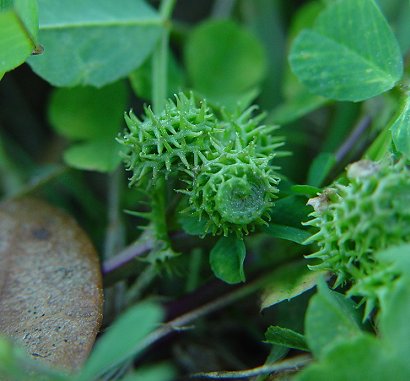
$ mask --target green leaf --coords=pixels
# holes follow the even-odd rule
[[[264,226],[262,229],[264,232],[274,237],[283,239],[295,242],[301,245],[311,235],[308,231],[301,229],[289,226],[280,225],[272,224],[267,225],[269,226]]]
[[[357,124],[358,118],[362,118],[362,106],[360,103],[346,102],[337,102],[334,106],[332,114],[332,120],[327,130],[326,136],[320,144],[322,152],[326,153],[335,152],[342,148],[341,144],[345,142],[351,132],[353,126]],[[376,119],[376,117],[368,111],[365,112],[371,115],[368,116]],[[377,101],[377,99],[373,97],[373,101]],[[379,123],[380,118],[377,118],[378,122]],[[365,107],[368,107],[367,103]],[[367,124],[366,118],[365,120]]]
[[[77,381],[85,381],[93,379],[99,375],[129,358],[137,355],[141,350],[141,341],[159,324],[162,319],[163,314],[159,306],[150,302],[143,302],[127,310],[123,315],[116,319],[115,323],[111,326],[97,342],[94,349],[79,376]]]
[[[69,381],[70,377],[64,372],[57,370],[35,360],[22,348],[15,343],[12,343],[9,338],[6,338],[0,335],[0,380],[19,380],[42,381]]]
[[[78,169],[92,170],[104,172],[110,172],[118,166],[121,160],[120,153],[120,146],[115,139],[123,122],[123,112],[126,106],[127,96],[127,88],[125,82],[121,81],[99,89],[88,87],[67,88],[54,90],[51,99],[48,116],[51,124],[57,132],[70,139],[83,140],[83,142],[72,145],[64,153],[64,160],[68,165]]]
[[[298,228],[300,228],[302,221],[306,221],[308,218],[308,216],[311,212],[311,207],[306,205],[306,198],[301,196],[296,196],[292,195],[275,201],[275,204],[270,213],[271,217],[271,223],[281,225],[292,226]]]
[[[109,137],[114,139],[120,128],[123,123],[123,113],[126,107],[127,97],[127,88],[125,82],[121,81],[99,89],[91,87],[84,87],[55,89],[52,95],[48,111],[48,116],[50,123],[58,133],[70,139],[100,139],[104,137]]]
[[[290,46],[293,41],[302,30],[312,28],[317,17],[324,8],[324,5],[319,1],[310,1],[299,7],[291,22],[288,38],[288,46]],[[288,64],[287,66],[283,81],[283,93],[286,99],[291,100],[300,98],[301,99],[308,98],[313,96],[307,89],[298,79],[292,71]]]
[[[408,54],[410,50],[410,40],[408,37],[410,34],[410,23],[408,22],[410,18],[410,1],[403,1],[400,8],[397,22],[394,29],[396,33],[397,38],[404,56]]]
[[[194,93],[200,98],[206,98],[210,106],[214,108],[224,108],[235,111],[240,110],[244,110],[251,105],[252,101],[259,95],[260,91],[259,87],[254,87],[250,89],[240,93],[225,93],[221,92],[217,94],[211,94],[201,93],[197,91]]]
[[[305,319],[305,337],[309,347],[316,357],[322,357],[328,349],[335,345],[339,340],[348,340],[356,336],[361,334],[360,321],[360,317],[354,302],[347,298],[343,295],[329,289],[324,281],[318,283],[318,292],[311,300],[309,304]]]
[[[294,263],[290,263],[282,266],[273,272],[272,277],[262,294],[261,299],[261,309],[264,309],[279,303],[285,300],[289,300],[307,291],[316,286],[318,278],[324,274],[318,271],[314,272],[308,269],[306,261],[301,261]]]
[[[87,141],[83,143],[76,144],[67,149],[64,153],[64,161],[71,167],[83,170],[88,170],[104,172],[110,172],[117,168],[121,161],[120,152],[121,148],[114,138],[110,138],[105,138]]]
[[[289,329],[276,326],[270,326],[265,334],[265,341],[269,343],[305,351],[309,351],[305,341],[304,336],[294,331]]]
[[[408,51],[410,47],[410,40],[408,37],[410,34],[410,23],[408,22],[410,18],[410,1],[406,0],[378,0],[378,4],[380,7],[383,13],[388,20],[398,40],[404,57]]]
[[[397,119],[392,123],[391,128],[391,132],[393,141],[398,151],[405,155],[410,160],[410,92],[404,101]]]
[[[410,244],[400,244],[402,245],[393,246],[381,251],[376,253],[376,260],[384,263],[384,267],[390,266],[393,271],[402,275],[409,279],[410,279]],[[404,197],[408,196],[405,193]]]
[[[185,60],[188,73],[195,89],[207,96],[212,96],[214,100],[219,96],[225,97],[229,94],[240,94],[253,88],[259,84],[264,77],[266,69],[266,61],[263,48],[259,42],[252,34],[242,27],[231,21],[207,21],[195,29],[189,36],[185,50]]]
[[[246,254],[246,249],[243,240],[233,237],[221,237],[211,251],[210,254],[210,266],[216,277],[229,284],[233,284],[245,281],[245,277],[243,265]]]
[[[392,88],[401,77],[403,70],[403,64],[399,45],[384,17],[373,0],[340,0],[333,2],[318,16],[314,28],[302,31],[293,43],[289,58],[292,69],[299,78],[308,88],[311,92],[331,99],[342,100],[359,101],[375,96]]]
[[[318,325],[312,334],[320,335],[320,331],[325,332],[324,327],[331,327],[339,336],[334,344],[327,347],[325,353],[320,353],[321,357],[320,361],[308,367],[296,377],[296,381],[353,380],[398,380],[403,381],[408,380],[410,369],[408,361],[408,353],[410,349],[410,335],[408,327],[408,318],[410,314],[410,306],[408,302],[410,298],[410,243],[386,249],[376,254],[377,259],[381,264],[382,271],[392,271],[403,275],[393,282],[383,291],[383,297],[381,303],[381,310],[378,316],[378,337],[362,332],[358,333],[355,327],[356,323],[348,324],[352,328],[353,336],[347,332],[351,329],[340,330],[340,326],[315,316],[309,317]],[[310,347],[312,348],[308,339],[307,316],[306,321],[306,337]],[[330,332],[328,340],[335,335]],[[314,303],[315,296],[310,303]],[[340,294],[338,298],[344,298]],[[349,318],[344,320],[349,322]],[[328,307],[328,311],[332,309]]]
[[[392,145],[392,136],[390,128],[390,125],[386,125],[380,132],[378,136],[369,147],[364,156],[365,159],[376,161],[382,160],[386,155],[387,153],[391,151]]]
[[[291,191],[296,194],[300,194],[305,195],[311,197],[317,196],[322,190],[319,188],[314,186],[308,185],[295,185],[291,186]]]
[[[168,364],[164,363],[165,364],[160,364],[148,367],[138,369],[137,371],[121,379],[121,381],[171,381],[175,379],[175,372],[172,366]]]
[[[281,125],[290,123],[296,120],[329,102],[328,99],[310,93],[304,85],[300,82],[287,65],[284,75],[282,90],[285,101],[277,106],[268,116],[268,120]],[[323,7],[321,3],[317,1],[311,1],[300,7],[292,20],[288,37],[288,45],[302,29],[309,28],[313,25],[314,20]]]
[[[23,379],[23,377],[27,377],[27,371],[22,369],[19,363],[19,357],[25,359],[29,359],[28,355],[22,349],[17,347],[15,344],[11,343],[9,339],[0,335],[0,375],[1,379]]]
[[[297,10],[296,14],[292,17],[291,22],[289,33],[289,38],[293,39],[304,29],[311,28],[313,27],[317,17],[320,13],[326,6],[323,2],[323,0],[312,0],[312,1],[302,4]]]
[[[381,311],[379,315],[379,328],[384,341],[389,344],[390,348],[395,348],[397,355],[401,356],[405,364],[409,363],[405,354],[410,352],[410,331],[408,328],[408,319],[410,315],[410,244],[404,244],[399,246],[391,247],[376,254],[378,259],[382,265],[382,269],[388,268],[394,273],[402,275],[392,284],[390,284],[387,290],[381,294]]]
[[[38,8],[36,0],[12,0],[0,2],[0,50],[1,54],[0,63],[0,73],[11,70],[23,63],[30,55],[35,48],[37,43],[38,23]]]
[[[366,380],[377,381],[408,381],[409,375],[391,354],[388,347],[371,335],[366,334],[362,334],[356,337],[353,337],[343,342],[331,349],[323,360],[308,367],[295,377],[295,381],[362,381]]]
[[[201,236],[205,235],[207,231],[206,228],[207,221],[204,219],[199,220],[197,216],[193,216],[188,214],[180,214],[178,217],[178,221],[182,228],[187,234],[192,235],[196,235]]]
[[[130,73],[129,78],[132,88],[137,96],[148,100],[152,99],[152,59],[147,59],[144,63],[135,70]],[[170,51],[167,69],[167,97],[172,98],[176,94],[180,92],[185,82],[184,74],[182,70],[171,52]]]
[[[336,159],[334,154],[330,153],[322,152],[314,159],[309,169],[307,182],[311,185],[316,187],[320,187],[323,183],[330,171],[336,163]]]
[[[40,12],[40,29],[39,38],[45,50],[42,55],[31,57],[28,61],[34,71],[55,86],[65,86],[90,85],[100,87],[123,77],[143,63],[153,50],[161,34],[162,22],[158,14],[142,0],[120,0],[116,2],[109,0],[101,0],[97,3],[92,0],[72,0],[68,2],[49,0],[39,0]]]
[[[278,106],[269,114],[268,119],[274,123],[282,125],[290,123],[296,120],[322,106],[326,104],[328,101],[326,98],[308,93],[307,90],[300,90],[300,94],[296,95],[296,96],[289,99]]]
[[[241,20],[252,33],[256,36],[263,46],[265,53],[268,68],[263,82],[260,87],[260,94],[258,98],[258,105],[264,110],[268,110],[279,103],[282,94],[278,91],[283,80],[283,72],[286,63],[283,58],[286,50],[286,46],[285,35],[282,21],[283,15],[282,3],[268,0],[254,0],[252,1],[242,2],[240,7],[241,13]]]
[[[381,334],[385,343],[389,345],[390,348],[394,348],[396,355],[402,360],[404,364],[407,364],[408,370],[410,373],[410,366],[408,363],[408,354],[410,350],[410,332],[408,324],[410,313],[410,280],[408,279],[400,279],[394,291],[390,293],[381,311],[380,321],[379,326]]]

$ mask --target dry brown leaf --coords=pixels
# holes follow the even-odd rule
[[[87,357],[95,340],[102,319],[102,283],[97,253],[86,234],[70,216],[42,201],[26,198],[0,204],[0,333],[7,335],[25,348],[31,356],[55,367],[71,371],[78,369]]]

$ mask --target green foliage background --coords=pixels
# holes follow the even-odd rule
[[[106,296],[103,332],[83,370],[72,377],[47,368],[36,368],[30,379],[77,380],[111,379],[164,381],[183,378],[192,373],[219,371],[201,376],[220,378],[234,375],[266,381],[274,371],[296,380],[409,380],[410,372],[406,357],[410,335],[407,323],[410,314],[409,245],[395,246],[377,253],[377,260],[394,270],[396,277],[386,288],[377,308],[366,321],[359,301],[346,296],[347,284],[332,291],[331,273],[309,271],[305,257],[315,249],[302,244],[314,231],[304,225],[312,208],[305,203],[335,181],[345,182],[344,167],[361,158],[376,160],[392,155],[408,162],[410,155],[410,2],[406,0],[315,0],[307,1],[263,0],[210,1],[78,0],[65,2],[48,0],[0,0],[0,194],[3,200],[28,194],[44,198],[75,216],[100,251]],[[267,114],[262,124],[280,124],[279,134],[285,138],[287,154],[272,160],[281,178],[278,197],[270,211],[270,222],[245,238],[205,236],[202,222],[181,214],[178,178],[168,178],[152,192],[142,187],[127,188],[127,176],[121,165],[121,148],[116,139],[125,129],[123,114],[131,109],[141,117],[144,104],[151,105],[155,114],[160,112],[167,98],[180,91],[191,92],[196,100],[205,99],[218,116],[256,105]],[[5,338],[0,340],[0,371],[19,381],[33,371],[33,361]]]

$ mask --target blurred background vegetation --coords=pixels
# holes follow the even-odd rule
[[[169,95],[180,89],[193,89],[216,104],[254,101],[267,115],[267,121],[281,125],[280,133],[286,138],[286,149],[293,155],[277,160],[285,177],[282,187],[285,195],[290,185],[310,183],[315,169],[311,163],[321,154],[332,154],[336,164],[327,181],[335,177],[348,162],[361,156],[396,109],[396,98],[387,94],[361,103],[331,101],[308,93],[290,72],[287,56],[290,43],[299,30],[309,26],[327,1],[277,0],[178,0],[174,10],[170,38],[173,53],[169,70]],[[127,187],[127,176],[115,154],[109,163],[101,163],[98,158],[111,150],[98,145],[91,159],[71,150],[75,144],[94,139],[100,134],[99,125],[108,125],[106,135],[114,138],[124,127],[122,113],[132,108],[137,115],[150,99],[150,64],[148,60],[126,79],[101,89],[87,88],[68,90],[55,88],[33,72],[29,65],[25,64],[6,74],[0,84],[0,196],[4,199],[23,194],[39,196],[68,211],[88,233],[101,255],[102,262],[107,261],[132,243],[141,233],[137,226],[145,224],[143,219],[126,214],[123,210],[133,210],[141,194]],[[260,312],[259,298],[249,297],[195,323],[196,328],[181,335],[172,335],[152,348],[141,361],[170,360],[180,368],[182,374],[206,370],[251,368],[264,362],[272,347],[263,343],[265,328],[272,324],[303,331],[303,318],[310,292],[290,301]],[[218,297],[232,288],[214,279],[207,263],[207,253],[197,249],[199,238],[191,238],[181,243],[183,250],[191,254],[176,257],[169,269],[161,268],[152,276],[146,270],[146,263],[137,260],[105,278],[106,294],[105,325],[111,323],[126,306],[143,297],[153,298],[164,303],[169,320]],[[272,268],[293,258],[302,258],[306,249],[291,242],[273,240],[264,233],[247,239],[247,271],[250,281],[268,267]],[[409,60],[410,6],[408,1],[394,0],[378,0]],[[224,45],[223,32],[228,34],[233,27],[232,38],[238,38],[236,47],[243,43],[246,48],[237,52],[237,61],[232,63]],[[299,197],[291,203],[298,216],[281,215],[278,220],[300,221],[307,216],[306,197]],[[210,42],[214,43],[215,66],[209,68],[209,62],[200,60]],[[349,135],[364,123],[366,127],[349,146]],[[91,118],[97,126],[96,131],[83,133],[94,127],[83,127]],[[243,62],[245,70],[236,71],[238,61]],[[72,126],[78,133],[67,132],[67,126]],[[322,178],[316,186],[327,184]],[[181,241],[175,238],[176,251]],[[223,25],[213,31],[211,25]],[[152,1],[151,5],[158,8],[158,2]],[[211,238],[207,244],[211,246],[215,239]],[[173,236],[178,237],[179,231],[173,231]],[[209,28],[201,35],[201,28]]]

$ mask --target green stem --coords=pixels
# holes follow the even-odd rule
[[[162,0],[160,7],[160,14],[163,20],[164,27],[162,33],[161,39],[154,52],[152,60],[152,104],[154,112],[158,113],[162,111],[164,107],[167,93],[167,74],[168,60],[169,38],[170,29],[169,22],[173,8],[175,4],[175,0]],[[152,221],[154,225],[156,238],[159,240],[169,244],[169,239],[167,230],[165,200],[166,185],[164,180],[159,179],[153,192],[152,201]]]
[[[124,227],[122,221],[122,215],[120,205],[120,198],[122,183],[121,185],[122,178],[122,174],[118,169],[108,176],[108,222],[105,241],[104,244],[104,259],[107,260],[124,248]]]
[[[167,76],[168,58],[169,42],[170,26],[169,20],[176,0],[162,0],[160,8],[160,15],[162,16],[164,28],[163,29],[161,38],[154,52],[152,60],[152,82],[153,86],[152,93],[152,103],[154,112],[161,112],[164,107],[167,94]]]
[[[122,215],[120,205],[120,199],[122,184],[122,174],[118,167],[108,178],[108,190],[107,194],[108,222],[105,237],[103,255],[103,259],[107,260],[111,258],[124,247],[125,235],[124,226],[122,222]],[[110,315],[117,316],[123,309],[124,306],[125,282],[118,282],[114,287],[109,288],[105,291],[104,316],[108,316]]]
[[[272,280],[272,274],[270,273],[240,287],[235,289],[229,293],[224,295],[178,317],[172,320],[167,322],[147,336],[140,343],[141,351],[154,343],[173,332],[181,330],[194,321],[199,319],[236,302],[256,292],[267,285]]]
[[[257,376],[261,375],[265,375],[273,373],[278,373],[292,371],[296,371],[301,368],[309,364],[312,360],[311,355],[301,355],[272,364],[269,364],[250,369],[238,371],[220,371],[216,372],[196,373],[190,376],[200,378],[219,379],[239,379],[241,378],[246,379]]]
[[[175,6],[176,0],[164,0],[161,2],[160,9],[160,14],[164,20],[166,20],[170,19],[174,6]]]
[[[407,105],[408,98],[410,94],[410,91],[407,86],[404,79],[395,87],[389,93],[393,95],[392,100],[392,106],[385,106],[389,113],[393,112],[388,121],[384,123],[384,127],[381,129],[376,138],[365,153],[364,157],[374,161],[381,160],[388,152],[392,150],[393,144],[393,138],[391,129],[397,120],[404,111]],[[381,118],[384,119],[383,112]]]
[[[133,285],[127,290],[126,299],[126,303],[129,307],[139,300],[144,291],[151,283],[155,278],[157,274],[156,269],[152,266],[148,266],[141,272]]]
[[[365,157],[371,160],[381,160],[392,147],[392,134],[391,129],[397,119],[402,113],[406,105],[408,94],[401,92],[399,98],[395,98],[398,100],[398,106],[393,114],[383,128],[379,133],[377,137],[370,146],[365,153]]]
[[[376,161],[380,160],[383,158],[390,148],[392,143],[391,131],[390,130],[391,125],[389,123],[379,134],[372,144],[370,146],[364,155],[365,158]]]
[[[157,240],[168,242],[169,240],[167,225],[166,220],[166,184],[164,179],[160,178],[156,182],[155,187],[152,192],[151,211],[151,220],[154,225],[155,229],[155,235]]]

